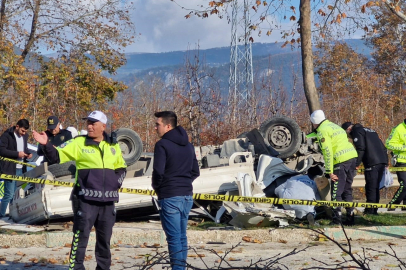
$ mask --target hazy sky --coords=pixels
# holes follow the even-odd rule
[[[135,0],[135,10],[132,15],[138,36],[133,44],[126,48],[126,52],[163,52],[179,50],[195,49],[198,43],[201,49],[217,47],[229,46],[231,37],[231,26],[226,19],[220,19],[216,16],[209,16],[209,18],[202,19],[194,16],[188,19],[184,18],[189,12],[180,7],[175,3],[169,0]],[[207,6],[209,1],[199,0],[177,0],[177,3],[188,8],[197,8],[199,3]],[[268,37],[265,35],[261,38],[254,36],[255,42],[275,42],[274,37]]]

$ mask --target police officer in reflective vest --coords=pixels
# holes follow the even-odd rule
[[[406,169],[406,118],[404,121],[392,129],[391,133],[387,139],[385,143],[386,148],[392,151],[393,157],[392,165],[396,167],[402,167]],[[406,181],[406,171],[398,171],[396,172],[398,179],[400,185],[398,189],[390,202],[392,204],[400,204],[403,200],[405,204],[406,196],[406,187],[405,189]],[[395,209],[388,209],[388,211],[395,211]]]
[[[95,252],[98,270],[109,270],[111,264],[110,241],[116,213],[114,204],[119,198],[118,190],[121,186],[126,173],[126,165],[124,160],[118,143],[114,142],[105,132],[107,117],[102,111],[94,111],[86,118],[88,135],[84,136],[79,136],[62,144],[56,148],[48,142],[48,138],[44,131],[40,133],[33,131],[33,135],[36,141],[43,146],[44,151],[51,161],[58,163],[63,163],[69,161],[76,161],[76,182],[74,190],[79,199],[78,209],[74,215],[73,238],[71,252],[69,260],[69,269],[84,270],[85,268],[83,264],[90,231],[94,225],[96,233],[96,243]]]
[[[348,141],[347,135],[344,129],[332,122],[326,119],[323,110],[316,110],[311,114],[310,119],[317,134],[317,138],[324,158],[326,178],[327,177],[331,179],[331,201],[342,201],[351,202],[353,201],[352,192],[352,187],[353,179],[356,173],[355,169],[357,154],[356,150],[352,144]],[[353,208],[349,207],[347,209],[347,219],[344,224],[350,225],[354,225],[354,217]],[[337,207],[334,211],[333,220],[334,225],[342,222],[341,217],[341,208]]]

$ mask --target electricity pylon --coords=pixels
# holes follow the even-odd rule
[[[250,101],[252,100],[253,78],[252,51],[249,28],[250,24],[249,7],[249,0],[243,0],[243,5],[241,5],[242,0],[234,0],[232,4],[232,15],[231,22],[232,26],[231,33],[230,56],[230,66],[229,89],[229,105],[232,106],[232,117],[236,120],[236,111],[242,109],[249,113],[254,108],[250,108]]]

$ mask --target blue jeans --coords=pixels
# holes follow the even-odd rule
[[[9,180],[5,180],[4,178],[4,195],[1,201],[0,206],[0,217],[4,217],[8,206],[9,204],[12,200],[16,189],[17,181]],[[16,169],[16,175],[22,175],[22,169]]]
[[[193,205],[193,200],[192,196],[178,196],[174,197],[159,200],[158,203],[160,208],[160,217],[162,226],[167,238],[168,248],[170,256],[171,265],[173,270],[182,270],[186,268],[186,265],[188,249],[187,237],[186,232],[189,213]]]

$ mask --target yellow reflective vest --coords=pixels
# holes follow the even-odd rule
[[[118,190],[121,186],[125,176],[126,170],[126,165],[120,148],[118,143],[111,143],[109,137],[105,136],[104,140],[99,143],[86,136],[79,136],[64,143],[56,148],[59,159],[60,164],[70,161],[76,161],[76,185],[79,190],[79,194],[88,200],[105,202],[110,201],[118,201]],[[52,153],[57,154],[53,151],[47,151]]]
[[[333,173],[334,165],[347,161],[358,156],[355,147],[349,141],[345,130],[336,124],[326,119],[317,127],[316,132],[317,139],[320,145],[321,149],[324,159],[325,165],[325,169],[327,174]]]
[[[399,125],[392,129],[391,133],[387,139],[385,143],[386,148],[392,151],[394,155],[397,155],[397,162],[400,163],[406,163],[406,126],[405,122],[403,122],[399,124]]]

